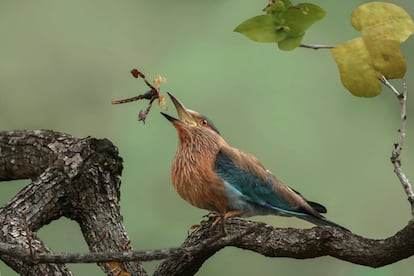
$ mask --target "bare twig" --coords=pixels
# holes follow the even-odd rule
[[[151,100],[153,97],[153,92],[151,89],[143,94],[138,95],[133,97],[119,100],[112,100],[112,104],[120,104],[127,103],[144,99]]]
[[[305,44],[301,44],[300,47],[305,48],[317,50],[320,49],[330,49],[335,47],[336,46],[328,45],[313,45]]]
[[[127,103],[143,99],[151,100],[154,96],[155,97],[157,98],[159,94],[159,90],[155,87],[147,80],[145,75],[137,69],[133,69],[129,72],[136,78],[142,78],[147,86],[151,89],[150,90],[143,94],[135,96],[130,98],[119,100],[112,100],[112,104],[120,104]]]
[[[401,158],[400,158],[402,151],[406,135],[406,121],[407,117],[406,112],[406,106],[408,89],[405,78],[403,78],[403,90],[401,94],[383,75],[380,80],[387,87],[396,95],[398,100],[400,104],[400,117],[401,121],[399,131],[399,139],[398,143],[395,143],[392,152],[391,157],[391,161],[394,167],[394,171],[399,179],[403,187],[406,194],[407,194],[407,198],[411,206],[411,212],[414,217],[414,194],[409,180],[404,172],[401,167]]]
[[[398,97],[402,96],[401,95],[399,91],[391,84],[385,76],[381,76],[380,81],[388,88]],[[401,104],[401,101],[400,102]]]
[[[115,261],[121,262],[132,261],[148,261],[159,260],[179,254],[186,254],[186,250],[179,248],[169,248],[165,249],[141,251],[101,252],[75,253],[53,253],[37,254],[35,261],[37,263],[93,263]],[[23,260],[29,263],[34,263],[29,250],[8,244],[4,243],[0,243],[0,255],[6,255]]]
[[[238,240],[244,236],[252,233],[256,228],[255,223],[241,232],[226,236],[225,236],[220,232],[214,236],[205,240],[200,241],[198,244],[187,248],[171,248],[152,250],[129,251],[113,252],[99,252],[77,253],[51,253],[39,254],[33,257],[32,249],[28,250],[14,245],[0,242],[0,255],[8,255],[15,258],[18,258],[29,263],[92,263],[116,261],[118,262],[135,261],[150,261],[166,259],[170,257],[187,255],[192,254],[196,254],[210,247],[221,247],[225,244],[230,244]]]
[[[136,78],[142,78],[147,86],[151,89],[143,94],[142,94],[129,98],[118,100],[112,100],[112,104],[120,104],[127,103],[144,99],[149,100],[148,106],[144,109],[139,111],[138,116],[138,121],[142,121],[144,123],[151,109],[153,103],[155,99],[158,99],[159,105],[162,105],[165,101],[164,97],[161,95],[159,85],[160,81],[161,82],[166,80],[160,77],[153,82],[158,81],[158,85],[154,83],[153,85],[148,81],[143,73],[136,69],[132,69],[131,74]]]

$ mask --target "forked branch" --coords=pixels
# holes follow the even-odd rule
[[[339,229],[328,227],[316,227],[309,229],[275,228],[265,224],[236,218],[227,220],[226,229],[229,235],[222,237],[219,227],[211,227],[211,220],[202,223],[200,228],[191,233],[180,247],[167,249],[142,251],[132,251],[123,225],[119,207],[119,193],[122,164],[116,148],[107,140],[99,140],[91,138],[78,139],[68,135],[51,131],[12,131],[0,133],[0,180],[32,178],[33,182],[16,195],[4,208],[0,209],[0,217],[3,226],[0,230],[0,258],[20,274],[27,275],[32,274],[43,275],[57,273],[65,275],[72,275],[63,263],[97,262],[108,275],[146,275],[139,261],[144,261],[165,259],[156,269],[155,275],[192,275],[198,271],[204,262],[220,250],[228,246],[238,247],[270,257],[287,257],[301,259],[330,256],[349,262],[372,267],[384,266],[414,255],[414,221],[409,222],[407,226],[393,236],[386,239],[375,240],[362,237]],[[46,246],[36,235],[36,231],[46,224],[63,215],[78,222],[91,251],[83,254],[51,253]]]

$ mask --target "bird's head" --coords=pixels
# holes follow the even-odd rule
[[[170,92],[168,94],[175,106],[178,114],[178,119],[171,116],[165,113],[161,112],[161,113],[166,119],[170,121],[179,132],[185,130],[189,131],[203,129],[209,129],[219,135],[221,135],[211,120],[195,111],[188,109],[174,96]]]

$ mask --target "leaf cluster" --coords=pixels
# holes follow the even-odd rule
[[[257,42],[277,42],[280,50],[292,50],[299,46],[301,43],[306,31],[311,25],[325,16],[325,11],[318,6],[310,3],[303,3],[294,5],[288,0],[281,0],[277,1],[272,1],[264,10],[266,14],[253,17],[240,24],[234,31],[238,32]]]
[[[331,47],[306,47],[310,48],[331,48],[331,53],[338,67],[342,83],[353,95],[361,97],[375,97],[381,92],[381,85],[379,81],[384,78],[388,79],[403,78],[406,72],[406,63],[403,55],[399,47],[414,31],[414,23],[408,13],[400,7],[394,4],[383,2],[370,2],[357,7],[353,12],[351,18],[352,26],[361,33],[361,36]],[[319,6],[309,3],[303,3],[294,5],[288,0],[271,0],[264,10],[266,14],[253,17],[245,21],[236,27],[235,31],[240,33],[257,42],[277,42],[280,50],[292,50],[300,46],[307,46],[301,44],[306,31],[311,25],[325,17],[325,11]]]

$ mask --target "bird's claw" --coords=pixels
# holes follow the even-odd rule
[[[227,235],[227,231],[225,226],[226,222],[227,219],[230,218],[241,215],[245,213],[244,211],[235,210],[233,211],[229,211],[224,214],[222,214],[215,212],[216,217],[211,225],[211,227],[215,227],[221,220],[221,231],[224,237],[225,236]]]

